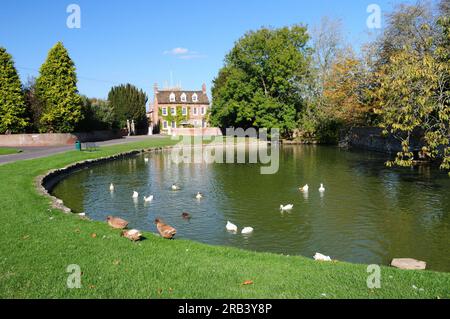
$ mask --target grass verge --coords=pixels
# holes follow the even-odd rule
[[[19,153],[22,151],[17,149],[12,148],[8,148],[0,147],[0,156],[3,155],[7,155]]]
[[[74,162],[111,155],[129,150],[174,144],[170,139],[156,139],[151,141],[105,147],[94,153],[71,151],[45,158],[7,164],[0,167],[0,228],[0,298],[439,298],[448,298],[450,290],[450,274],[427,271],[404,271],[382,266],[381,275],[381,289],[367,289],[367,266],[341,262],[333,263],[321,263],[302,257],[250,252],[226,247],[215,247],[184,240],[167,241],[147,233],[147,240],[137,243],[133,243],[119,236],[119,231],[110,229],[105,223],[83,220],[72,214],[66,214],[50,208],[50,200],[38,194],[35,188],[35,178],[53,168],[63,167]],[[82,289],[68,289],[66,283],[69,275],[66,271],[70,264],[80,265],[82,273]],[[245,280],[253,281],[252,285],[242,285]]]

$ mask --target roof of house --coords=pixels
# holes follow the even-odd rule
[[[172,90],[174,91],[166,90],[157,91],[158,104],[209,104],[209,100],[208,96],[201,91],[194,91]],[[175,96],[175,102],[170,102],[170,95],[173,93]],[[198,100],[197,102],[194,102],[192,98],[193,94],[197,94]],[[186,100],[184,103],[181,99],[182,93],[186,94]]]

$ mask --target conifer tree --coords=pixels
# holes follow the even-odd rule
[[[13,60],[11,55],[7,53],[5,48],[0,47],[0,133],[2,134],[7,132],[14,133],[22,133],[28,124],[26,117],[26,110],[22,87],[17,71],[14,66]]]
[[[49,51],[47,59],[40,69],[40,75],[37,80],[36,85],[36,89],[39,100],[43,103],[43,113],[40,120],[40,132],[68,133],[73,132],[77,124],[83,119],[81,98],[78,92],[76,71],[74,63],[71,59],[66,49],[60,41]]]

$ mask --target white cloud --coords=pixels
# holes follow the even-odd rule
[[[198,59],[205,58],[208,56],[199,53],[195,51],[192,51],[186,48],[178,47],[162,52],[166,55],[170,55],[175,56],[180,59],[187,60]]]
[[[189,49],[185,48],[178,47],[167,51],[164,51],[164,54],[177,55],[182,55],[186,54],[190,52]]]

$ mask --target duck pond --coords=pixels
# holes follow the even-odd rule
[[[113,161],[77,171],[58,183],[51,193],[77,213],[85,212],[91,219],[104,221],[108,215],[118,216],[130,222],[129,227],[157,233],[154,220],[158,217],[177,229],[176,238],[188,239],[212,245],[232,246],[248,250],[311,257],[318,251],[334,259],[356,263],[388,265],[393,258],[412,258],[427,261],[427,269],[450,272],[450,179],[446,172],[426,166],[411,168],[387,168],[384,164],[387,159],[386,155],[372,152],[342,150],[336,147],[320,146],[281,146],[278,173],[271,175],[261,175],[259,164],[176,164],[166,150]],[[228,221],[238,226],[239,230],[236,234],[225,230]],[[294,204],[292,211],[281,212],[280,205]],[[300,192],[298,188],[308,183],[310,187],[308,194]],[[240,234],[243,227],[251,227],[255,230],[247,235]],[[154,195],[153,201],[146,203],[142,197]],[[321,194],[318,190],[322,182],[327,190]],[[133,191],[140,193],[137,200],[132,198]],[[182,213],[188,212],[191,219],[182,218]],[[181,188],[176,191],[171,190],[174,183]],[[197,192],[201,192],[204,198],[196,199]],[[115,185],[115,191],[110,191],[110,183]]]

